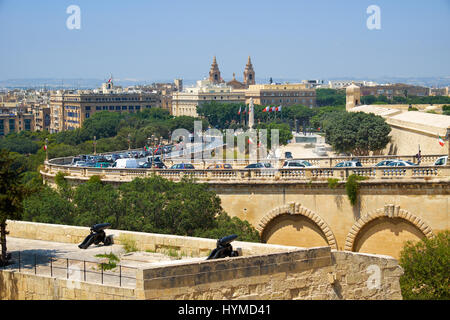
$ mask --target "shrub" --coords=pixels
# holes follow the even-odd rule
[[[121,234],[118,239],[123,246],[123,247],[126,252],[127,253],[134,252],[138,251],[136,243],[137,242],[128,235]]]
[[[400,277],[400,282],[402,293],[404,299],[421,299],[446,300],[450,299],[450,270],[449,266],[450,256],[450,231],[446,230],[437,234],[437,236],[431,239],[426,238],[416,243],[409,241],[406,243],[400,254],[400,258],[399,263],[404,270],[404,274]]]
[[[115,254],[111,252],[112,253],[106,254],[98,254],[94,256],[96,257],[103,258],[107,258],[108,260],[108,262],[106,263],[102,263],[103,269],[104,270],[111,270],[117,267],[117,263],[121,261],[120,260]]]
[[[339,180],[340,179],[334,178],[328,178],[328,187],[331,189],[335,189],[337,187]]]
[[[356,203],[358,198],[359,192],[359,181],[368,179],[367,178],[367,177],[355,175],[356,174],[351,174],[348,178],[346,184],[345,183],[346,192],[350,201],[350,202],[353,207]]]

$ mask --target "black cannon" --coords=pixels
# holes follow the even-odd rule
[[[96,224],[92,226],[90,230],[90,234],[86,237],[82,243],[77,246],[81,249],[86,249],[93,243],[96,245],[103,241],[104,245],[111,245],[112,243],[112,236],[106,236],[104,230],[111,227],[111,223],[104,223],[100,224]]]
[[[216,248],[212,250],[210,254],[207,258],[207,260],[211,259],[215,259],[229,257],[234,257],[239,256],[239,255],[238,251],[232,249],[231,242],[237,238],[238,237],[236,234],[232,234],[234,235],[227,236],[217,240],[217,244]]]

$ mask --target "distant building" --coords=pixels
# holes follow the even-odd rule
[[[250,85],[245,94],[246,98],[246,103],[248,103],[252,97],[255,105],[279,105],[284,106],[297,105],[301,104],[313,108],[316,104],[316,90],[309,88],[309,84],[303,83],[297,84],[272,84]]]
[[[445,87],[443,88],[431,88],[430,91],[430,95],[433,96],[450,96],[449,87]]]
[[[0,136],[4,136],[12,132],[29,131],[35,131],[35,119],[33,114],[27,110],[27,108],[22,106],[12,107],[5,107],[4,105],[0,105]]]
[[[103,111],[118,112],[138,112],[142,110],[161,106],[161,101],[160,96],[156,93],[131,90],[124,90],[113,85],[112,78],[107,82],[102,84],[102,88],[94,90],[62,91],[58,91],[50,96],[50,119],[51,117],[50,132],[52,133],[75,129],[81,127],[85,119],[91,117],[94,113]]]
[[[430,96],[430,88],[412,85],[398,83],[396,84],[391,84],[368,86],[361,86],[361,96],[366,96],[370,95],[375,96],[384,96],[391,100],[395,96],[401,97],[418,96]]]
[[[245,90],[235,90],[230,86],[224,83],[213,83],[209,79],[205,80],[201,80],[197,81],[197,86],[185,88],[182,92],[172,92],[172,114],[175,116],[184,116],[182,115],[197,117],[197,107],[205,103],[215,101],[223,103],[245,103]]]

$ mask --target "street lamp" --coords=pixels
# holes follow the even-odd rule
[[[96,155],[96,136],[94,136],[93,144],[94,148],[94,155]]]
[[[131,135],[129,132],[128,137],[128,150],[131,150]]]

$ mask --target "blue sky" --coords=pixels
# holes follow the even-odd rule
[[[257,78],[277,78],[320,79],[334,77],[359,77],[372,78],[386,76],[410,77],[427,76],[450,76],[450,0],[417,1],[395,0],[270,0],[229,0],[225,1],[183,0],[132,0],[128,1],[110,0],[61,0],[47,1],[0,0],[0,80],[19,78],[106,78],[111,73],[117,78],[149,81],[174,78],[199,79],[207,76],[212,59],[215,54],[224,79],[231,79],[233,71],[240,79],[249,54],[252,58]],[[81,8],[81,30],[68,30],[66,8],[73,3]],[[365,11],[369,5],[378,5],[381,10],[381,30],[369,30],[365,24],[369,16]]]

